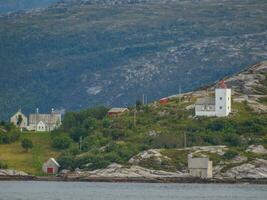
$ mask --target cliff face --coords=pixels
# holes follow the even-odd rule
[[[266,12],[267,8],[267,2],[258,0],[234,2],[214,0],[200,1],[171,1],[131,0],[127,1],[117,0],[98,0],[75,1],[62,1],[46,9],[0,15],[0,36],[1,40],[0,51],[0,94],[0,114],[0,118],[6,119],[21,106],[26,113],[31,112],[37,107],[42,111],[47,111],[52,108],[79,109],[101,104],[105,105],[120,106],[131,105],[145,93],[148,97],[149,102],[178,92],[180,83],[183,92],[189,91],[217,80],[223,77],[237,72],[247,66],[265,59],[267,48],[263,41],[267,40]]]

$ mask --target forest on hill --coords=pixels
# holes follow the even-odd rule
[[[178,93],[180,84],[183,92],[192,90],[217,80],[226,75],[230,75],[248,66],[266,58],[267,47],[263,41],[267,40],[266,12],[267,8],[267,2],[259,0],[245,1],[222,1],[216,0],[196,1],[192,0],[186,1],[156,1],[144,0],[140,1],[106,0],[73,0],[68,3],[60,2],[45,9],[1,15],[0,20],[0,112],[0,118],[6,120],[21,107],[26,114],[33,112],[36,108],[40,108],[40,112],[48,112],[53,108],[71,110],[79,110],[99,105],[110,106],[131,106],[146,93],[149,102],[167,96]]]

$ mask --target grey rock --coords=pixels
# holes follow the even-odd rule
[[[226,177],[239,179],[246,178],[253,178],[258,179],[263,178],[267,178],[267,160],[260,159],[256,159],[256,160],[250,163],[243,164],[239,166],[229,169],[224,175]]]
[[[267,150],[261,145],[250,145],[246,150],[246,152],[250,152],[260,154],[267,154]]]
[[[0,169],[0,176],[29,176],[28,174],[22,171],[18,171],[10,169]]]

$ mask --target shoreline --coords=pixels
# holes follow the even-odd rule
[[[208,184],[243,184],[241,183],[254,184],[267,185],[267,178],[259,179],[248,178],[244,179],[218,179],[214,178],[210,179],[203,179],[195,177],[168,177],[156,178],[134,177],[127,177],[129,178],[121,177],[75,177],[75,178],[56,176],[0,176],[0,181],[35,181],[62,182],[96,182],[119,183],[185,183]]]

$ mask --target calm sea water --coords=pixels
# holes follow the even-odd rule
[[[0,199],[3,200],[76,200],[221,200],[219,199],[228,200],[232,199],[237,200],[267,200],[267,185],[239,185],[217,184],[153,184],[131,183],[80,183],[76,182],[72,183],[58,182],[17,182],[0,182]]]

